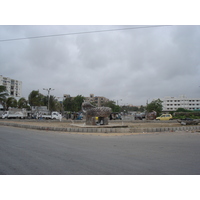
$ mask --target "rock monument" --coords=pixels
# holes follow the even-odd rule
[[[87,102],[83,102],[82,105],[82,109],[84,113],[85,115],[86,113],[86,125],[98,125],[96,124],[104,125],[108,125],[108,118],[112,111],[111,108],[107,107],[96,107],[91,104],[92,103]],[[96,123],[96,117],[98,117],[98,121]]]

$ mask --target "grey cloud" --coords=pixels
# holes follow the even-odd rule
[[[145,104],[147,99],[160,98],[167,96],[177,96],[183,94],[193,97],[198,97],[200,66],[200,59],[199,55],[200,49],[200,26],[171,26],[162,28],[140,29],[125,31],[108,32],[77,35],[45,38],[0,43],[0,57],[1,75],[20,80],[23,82],[23,94],[27,97],[31,90],[38,89],[45,94],[42,90],[43,87],[49,87],[54,88],[53,94],[60,97],[64,94],[78,95],[79,94],[87,96],[91,93],[104,96],[113,100],[123,99],[121,104],[128,103],[138,105]],[[120,26],[0,26],[0,39],[41,35],[56,34],[71,32],[108,29],[122,27]]]

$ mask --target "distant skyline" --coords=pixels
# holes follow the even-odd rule
[[[101,25],[92,26],[86,25],[75,25],[27,26],[23,25],[17,26],[12,26],[0,25],[0,40],[16,38],[33,37],[48,35],[67,34],[62,36],[0,42],[0,57],[1,75],[22,81],[22,94],[26,99],[32,90],[38,90],[44,95],[48,94],[42,88],[53,88],[52,95],[59,97],[64,94],[89,96],[91,94],[98,96],[103,96],[112,100],[117,101],[121,104],[145,105],[147,101],[168,96],[175,96],[184,95],[195,98],[200,96],[199,80],[200,74],[200,59],[199,55],[200,49],[200,26],[169,26],[153,27],[137,29],[131,29],[139,26]],[[124,30],[100,32],[103,30],[111,30],[113,29],[128,29]],[[95,33],[75,34],[70,35],[70,33],[89,32]]]

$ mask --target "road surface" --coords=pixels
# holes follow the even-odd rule
[[[11,127],[0,126],[0,174],[3,175],[200,175],[200,133],[196,132],[182,132],[160,133],[115,136],[109,135],[100,136],[97,134],[79,134],[30,130]]]

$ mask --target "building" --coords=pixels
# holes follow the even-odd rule
[[[100,107],[105,103],[109,101],[110,100],[102,96],[94,96],[94,94],[90,94],[90,96],[88,97],[83,97],[86,99],[84,100],[94,104],[99,107]],[[69,94],[64,94],[63,97],[66,98],[70,98],[70,94],[69,96]],[[71,98],[75,98],[73,97],[71,97]]]
[[[63,98],[65,99],[66,98],[70,98],[70,95],[68,94],[63,94]]]
[[[189,110],[200,110],[200,98],[189,98],[183,95],[182,95],[178,97],[165,97],[161,99],[163,101],[162,106],[163,104],[163,111],[175,111],[179,108],[183,108]]]
[[[0,85],[6,86],[7,91],[10,97],[21,97],[22,95],[22,82],[17,80],[12,79],[7,77],[2,77],[4,76],[0,75]]]
[[[109,99],[102,96],[94,96],[94,94],[90,94],[90,96],[89,97],[85,97],[85,100],[91,102],[89,103],[93,103],[97,105],[96,106],[100,107],[105,103],[109,101]]]

